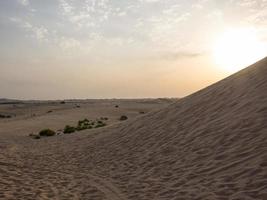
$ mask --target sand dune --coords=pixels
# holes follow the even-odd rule
[[[267,199],[267,58],[213,85],[187,97],[165,108],[135,118],[125,123],[115,125],[95,131],[86,131],[82,133],[59,137],[46,138],[39,140],[33,140],[23,136],[10,136],[9,140],[1,141],[0,167],[0,199],[72,199],[149,200],[153,199],[158,200],[206,199],[235,200]]]

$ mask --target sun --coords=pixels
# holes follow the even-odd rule
[[[266,44],[260,41],[255,30],[250,28],[244,29],[231,29],[226,31],[219,37],[215,43],[213,52],[216,64],[224,70],[232,73],[241,70],[241,69],[250,65],[264,57],[267,56],[267,49]]]

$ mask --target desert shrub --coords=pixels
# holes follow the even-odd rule
[[[68,125],[66,125],[63,131],[64,134],[68,134],[72,133],[76,131],[76,128]]]
[[[87,129],[85,126],[77,126],[76,129],[78,131],[84,130]]]
[[[115,104],[115,108],[118,108],[120,106],[116,105]]]
[[[107,121],[108,119],[108,117],[102,117],[99,119]]]
[[[129,118],[127,116],[123,115],[122,115],[119,120],[122,121],[127,120]]]
[[[90,129],[94,128],[90,125],[80,125],[82,126],[77,126],[76,129],[78,131],[89,129]]]
[[[144,111],[140,111],[139,114],[145,114],[145,112]]]
[[[40,139],[41,138],[40,135],[35,135],[31,137],[34,139]]]
[[[65,104],[66,102],[65,101],[61,101],[60,104]]]
[[[86,124],[89,124],[90,121],[86,118],[83,120],[79,120],[78,122],[78,126]]]
[[[50,136],[54,136],[56,134],[53,130],[49,129],[45,129],[39,132],[39,136],[45,136],[49,137]]]
[[[88,125],[87,128],[88,129],[92,129],[93,128],[92,125]]]
[[[94,128],[92,126],[95,124],[86,118],[83,120],[78,121],[78,126],[77,124],[76,130],[81,131],[82,130]]]
[[[104,123],[99,123],[94,127],[97,128],[98,128],[106,126],[106,124]]]
[[[97,124],[103,124],[103,121],[99,120],[98,119]]]
[[[48,113],[52,113],[54,111],[50,110],[48,111],[46,112]]]
[[[78,122],[78,126],[82,126],[83,124],[83,120],[79,120]]]
[[[0,118],[11,118],[11,115],[6,115],[0,114]]]

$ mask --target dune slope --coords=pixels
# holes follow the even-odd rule
[[[92,148],[97,151],[97,156],[92,158],[105,174],[109,175],[130,199],[267,199],[267,58],[252,66],[222,81],[192,95],[167,108],[137,120],[123,127],[96,141],[97,142]]]
[[[45,139],[38,141],[33,141],[26,138],[21,138],[12,145],[2,145],[6,153],[2,155],[0,177],[2,181],[0,185],[0,193],[4,198],[21,197],[31,199],[125,199],[139,200],[164,199],[168,200],[189,199],[227,199],[236,200],[267,199],[267,59],[263,59],[255,64],[209,87],[178,101],[167,108],[156,111],[122,124],[88,133]]]

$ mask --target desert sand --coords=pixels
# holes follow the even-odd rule
[[[78,120],[82,120],[86,118],[93,120],[107,117],[107,125],[111,125],[119,122],[120,116],[125,115],[130,119],[134,118],[142,114],[145,114],[153,110],[162,108],[174,102],[176,99],[128,99],[84,100],[47,101],[18,101],[2,99],[0,102],[0,114],[4,116],[9,116],[12,118],[0,118],[0,136],[7,135],[27,135],[31,133],[37,133],[41,130],[47,128],[55,130],[63,129],[65,125],[76,125]]]
[[[20,132],[19,128],[24,123],[19,120],[6,119],[1,123],[0,146],[1,150],[0,159],[0,199],[88,199],[96,200],[100,199],[119,200],[196,200],[200,199],[237,200],[267,199],[267,58],[211,86],[175,102],[157,109],[155,105],[150,107],[144,115],[135,114],[128,120],[122,123],[112,123],[108,126],[100,129],[88,130],[73,134],[50,137],[35,140]],[[47,115],[35,116],[27,121],[33,127],[27,131],[36,131],[44,119],[43,125],[49,125],[53,128],[60,128],[63,124],[59,118],[64,117],[64,124],[77,119],[63,109],[48,114],[54,114],[55,124],[48,120]],[[73,115],[83,116],[81,107],[73,111]],[[97,110],[99,117],[107,113]],[[26,116],[18,116],[23,121]],[[13,127],[12,132],[7,131]]]

